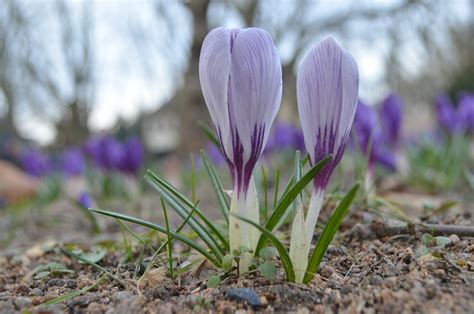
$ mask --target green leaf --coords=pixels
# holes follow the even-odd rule
[[[189,212],[186,206],[192,206],[189,208],[194,208],[195,206],[164,180],[150,171],[147,171],[149,175],[145,175],[145,179],[160,195],[182,219],[184,219],[189,216]],[[216,240],[211,233],[211,229],[215,230],[214,234],[221,235],[214,226],[210,227],[211,223],[205,225],[209,228],[205,228],[194,216],[189,219],[189,225],[207,245],[216,256],[219,259],[223,257],[224,253],[222,246],[218,244]],[[208,220],[196,206],[196,214],[201,218],[204,217],[207,222]],[[228,242],[222,237],[223,244]]]
[[[204,121],[200,120],[199,122],[198,120],[198,125],[204,133],[213,144],[220,149],[220,144],[217,137],[215,133]]]
[[[195,207],[196,214],[206,226],[206,228],[193,216],[189,221],[190,226],[201,236],[204,236],[203,241],[210,245],[210,247],[221,259],[224,251],[216,241],[212,235],[213,234],[218,238],[223,245],[225,250],[229,248],[229,244],[228,242],[221,233],[196,205],[191,202],[175,188],[163,178],[150,170],[148,170],[145,178],[166,201],[177,213],[184,220],[189,214],[189,209],[194,209]]]
[[[451,243],[451,240],[447,237],[442,236],[438,236],[436,237],[435,238],[436,242],[436,246],[441,247],[439,248],[444,248]]]
[[[34,278],[35,279],[41,279],[49,276],[50,272],[51,271],[44,271],[37,273]]]
[[[167,239],[167,243],[168,243],[167,247],[168,259],[170,275],[171,279],[174,280],[173,263],[172,241],[172,240],[170,228],[166,206],[163,200],[163,198],[160,199],[162,207],[165,220],[166,231]]]
[[[204,150],[201,150],[201,153],[204,163],[206,169],[209,177],[215,194],[217,198],[219,204],[219,208],[220,208],[225,219],[228,226],[229,214],[230,210],[228,201],[223,188],[222,183],[213,164],[210,161],[207,155]]]
[[[105,210],[93,209],[89,209],[92,211],[99,214],[123,220],[156,230],[164,234],[167,234],[166,228],[156,224],[130,216],[114,212]],[[201,254],[209,260],[213,264],[217,267],[221,266],[218,260],[204,248],[198,244],[184,236],[176,232],[170,231],[171,236],[175,239],[195,250]]]
[[[276,248],[267,246],[263,248],[262,248],[259,253],[259,256],[265,260],[269,260],[276,256],[277,254]]]
[[[434,237],[430,234],[426,233],[422,235],[421,240],[422,244],[428,247],[432,247],[432,246],[436,245],[436,241]]]
[[[231,271],[233,263],[235,258],[234,255],[230,254],[228,254],[224,256],[222,260],[222,267],[225,272]]]
[[[288,254],[288,253],[283,245],[270,231],[251,220],[234,215],[239,219],[253,226],[261,231],[273,244],[277,250],[281,261],[284,268],[287,279],[290,283],[295,281],[295,275],[292,262]]]
[[[350,208],[352,202],[356,195],[360,185],[358,182],[344,197],[334,211],[329,219],[313,252],[309,260],[307,269],[304,278],[303,282],[308,283],[312,280],[329,245]]]
[[[212,275],[208,278],[207,287],[210,288],[215,288],[219,285],[221,281],[220,276],[216,275]]]
[[[265,229],[272,232],[284,215],[286,211],[295,199],[299,194],[306,186],[306,185],[312,181],[314,177],[320,173],[325,165],[332,159],[332,156],[327,156],[320,161],[303,176],[300,180],[296,182],[280,200],[276,208],[268,221],[265,226]],[[256,250],[257,255],[261,248],[266,244],[267,237],[263,232],[260,237],[255,252]]]
[[[271,281],[275,279],[276,277],[277,271],[275,265],[269,262],[267,262],[260,265],[259,264],[258,270],[262,276]]]
[[[102,260],[105,256],[107,252],[105,249],[101,248],[95,248],[89,252],[82,252],[82,249],[79,254],[78,252],[77,254],[85,259],[86,259],[94,263],[97,263]]]

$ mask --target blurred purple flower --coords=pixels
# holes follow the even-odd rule
[[[225,158],[221,151],[217,146],[212,143],[210,143],[206,146],[205,150],[211,162],[216,166],[223,166],[226,162]]]
[[[69,176],[76,176],[82,174],[85,169],[85,161],[82,152],[79,148],[75,147],[71,147],[63,151],[60,158],[60,163],[61,169],[63,173]]]
[[[435,101],[436,107],[437,118],[439,125],[452,134],[457,132],[459,128],[458,118],[457,115],[456,110],[448,95],[444,93],[439,93],[436,97]]]
[[[379,109],[379,120],[381,125],[382,133],[382,139],[386,145],[396,148],[398,147],[400,135],[403,116],[403,109],[404,105],[401,97],[393,93],[387,96],[382,103]]]
[[[142,141],[137,136],[132,136],[125,141],[123,145],[123,150],[120,163],[119,168],[123,171],[130,174],[136,174],[140,169],[143,164],[145,151]]]
[[[86,193],[85,191],[80,193],[77,200],[78,202],[82,207],[87,209],[93,207],[93,201],[91,196],[87,191]]]
[[[23,169],[31,176],[40,177],[45,175],[52,169],[50,160],[48,156],[44,153],[39,150],[35,149],[28,149],[21,154],[20,158]]]
[[[86,143],[84,148],[87,153],[91,156],[96,166],[108,170],[118,169],[124,154],[124,148],[122,144],[116,140],[113,136],[109,135],[103,135],[105,136],[94,137],[90,138]]]
[[[457,113],[457,118],[461,129],[466,132],[473,134],[474,132],[474,94],[470,93],[463,93],[460,98],[459,105]]]
[[[353,139],[357,141],[354,146],[361,151],[362,154],[366,155],[370,154],[368,162],[369,169],[373,168],[377,163],[392,171],[396,169],[396,159],[394,153],[392,152],[393,146],[383,140],[383,133],[380,126],[379,119],[380,118],[374,108],[359,100],[354,120],[353,129],[354,134]]]
[[[270,132],[265,150],[265,153],[270,153],[274,151],[291,150],[296,150],[305,151],[304,140],[302,130],[293,124],[281,121],[277,121]]]
[[[357,141],[356,146],[362,153],[366,155],[369,153],[367,149],[371,148],[369,162],[373,162],[375,157],[374,152],[374,148],[380,144],[381,140],[381,131],[378,119],[377,113],[373,107],[369,106],[360,100],[358,102],[356,111],[354,119],[353,128],[355,134],[355,138]]]

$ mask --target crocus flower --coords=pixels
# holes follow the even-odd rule
[[[353,125],[352,127],[353,135],[352,139],[356,141],[355,146],[364,155],[368,156],[368,162],[366,176],[366,187],[368,188],[372,186],[372,180],[375,169],[375,165],[379,164],[390,170],[394,171],[396,168],[396,157],[393,151],[394,148],[384,135],[382,123],[383,120],[380,114],[378,115],[376,110],[372,107],[359,100],[358,102]]]
[[[370,154],[369,159],[369,164],[372,164],[375,160],[375,156],[374,151],[377,146],[380,145],[382,134],[380,126],[378,119],[377,113],[374,108],[359,100],[357,104],[356,113],[355,112],[353,127],[355,139],[357,140],[357,145],[361,152],[366,155]]]
[[[277,121],[274,125],[270,133],[267,144],[265,149],[265,153],[270,153],[275,151],[290,150],[298,150],[302,151],[305,150],[304,144],[304,140],[303,135],[301,129],[293,124],[281,121]]]
[[[132,174],[136,174],[142,166],[144,159],[144,154],[145,150],[142,141],[138,137],[132,136],[125,141],[123,145],[123,150],[119,166],[120,170],[124,171],[125,173]]]
[[[437,95],[435,100],[436,106],[437,119],[440,126],[442,127],[451,134],[458,131],[459,127],[456,110],[448,95],[443,93]]]
[[[76,176],[82,174],[85,168],[85,161],[82,152],[79,148],[75,147],[71,147],[63,151],[60,158],[60,163],[63,173],[69,176]]]
[[[87,209],[93,207],[93,201],[91,195],[87,192],[84,191],[80,193],[77,200],[78,202],[82,207]]]
[[[464,93],[460,98],[459,105],[457,113],[457,118],[461,129],[465,132],[473,134],[474,132],[474,94],[468,93]]]
[[[28,149],[22,153],[20,157],[22,166],[25,171],[31,176],[40,177],[46,175],[51,169],[51,163],[49,157],[45,154],[39,150],[35,149]]]
[[[382,139],[384,144],[394,148],[398,147],[401,129],[403,112],[403,101],[400,96],[393,93],[386,97],[382,103],[379,108],[379,116],[380,124],[382,131]]]
[[[233,178],[233,187],[231,213],[250,219],[258,223],[259,216],[252,174],[254,167],[266,144],[270,128],[280,106],[282,87],[281,63],[274,44],[269,34],[263,30],[258,28],[236,29],[216,28],[209,33],[203,43],[200,58],[199,73],[202,91],[222,149]],[[258,230],[232,216],[229,225],[229,239],[231,251],[242,246],[253,249],[256,245]]]
[[[85,151],[93,158],[95,165],[103,169],[108,170],[118,169],[123,158],[124,150],[122,144],[118,141],[111,135],[103,135],[105,136],[93,137],[88,140],[84,147]]]
[[[306,238],[300,236],[291,238],[290,255],[295,265],[297,281],[301,282],[306,268],[310,245],[317,220],[322,204],[324,192],[333,171],[341,159],[349,136],[355,113],[358,96],[359,75],[356,62],[351,55],[340,47],[332,37],[328,37],[314,46],[304,58],[299,69],[297,77],[297,90],[298,110],[304,136],[305,144],[312,166],[330,154],[334,157],[324,168],[322,172],[316,177],[308,211],[303,225],[292,225],[299,230],[305,229]],[[296,215],[302,216],[302,206],[300,206]],[[301,250],[291,248],[298,246]],[[301,245],[301,241],[305,241],[305,245]]]
[[[226,165],[226,160],[223,155],[220,149],[215,145],[211,143],[207,145],[206,149],[205,149],[207,153],[209,158],[215,166],[223,166],[225,163]]]

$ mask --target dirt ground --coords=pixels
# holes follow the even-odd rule
[[[110,249],[98,264],[119,278],[120,282],[103,276],[99,270],[65,255],[63,249],[66,243],[73,243],[85,250],[99,243],[121,241],[119,229],[113,220],[104,218],[99,219],[104,232],[96,237],[89,234],[87,222],[68,201],[62,200],[39,213],[26,211],[15,214],[0,211],[0,238],[2,242],[0,257],[0,313],[164,313],[207,312],[232,313],[236,311],[319,313],[328,312],[355,313],[412,313],[471,313],[474,308],[474,238],[450,235],[442,247],[424,245],[422,234],[408,234],[380,236],[361,231],[380,221],[378,216],[362,209],[353,211],[342,227],[329,249],[317,274],[309,286],[286,284],[281,266],[276,280],[269,281],[253,273],[241,278],[226,278],[216,289],[207,288],[206,281],[208,274],[206,265],[181,274],[174,282],[158,270],[153,282],[138,289],[133,273],[142,274],[148,260],[144,258],[138,270],[134,262],[140,253],[140,246],[133,247],[133,257],[130,262],[120,263],[124,249]],[[472,211],[466,208],[430,216],[428,222],[472,225]],[[32,273],[38,265],[44,265],[53,261],[60,263],[70,271],[42,277]],[[50,306],[42,303],[87,287],[90,289],[75,297]],[[232,288],[249,288],[256,301],[235,298]],[[149,213],[137,212],[143,219],[158,219]],[[175,249],[179,251],[184,249],[176,244]]]

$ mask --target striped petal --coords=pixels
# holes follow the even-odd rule
[[[251,28],[242,30],[218,28],[210,32],[204,41],[200,59],[200,78],[205,100],[209,110],[225,155],[230,166],[235,185],[238,193],[247,191],[250,178],[254,167],[265,146],[271,125],[278,111],[281,99],[282,87],[281,63],[274,44],[269,34],[259,28]]]
[[[303,60],[298,72],[297,81],[297,90],[298,108],[306,145],[312,164],[316,163],[328,154],[333,154],[333,160],[315,180],[315,185],[324,189],[333,170],[341,159],[347,141],[354,117],[358,94],[358,73],[357,66],[352,56],[340,47],[333,38],[328,37],[313,47]]]
[[[227,155],[232,154],[231,141],[231,135],[228,108],[228,89],[231,65],[231,51],[233,43],[233,38],[238,35],[239,30],[231,30],[223,28],[216,28],[207,35],[203,43],[199,63],[199,76],[204,98],[217,133],[221,141],[223,148]]]

